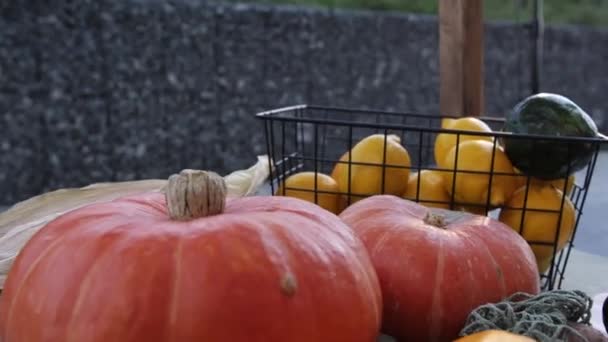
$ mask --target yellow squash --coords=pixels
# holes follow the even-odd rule
[[[527,195],[526,207],[523,228],[521,224],[524,202],[526,194],[526,187],[520,187],[506,204],[506,207],[501,209],[499,220],[506,224],[519,233],[529,242],[535,255],[540,273],[546,272],[550,266],[553,253],[553,245],[541,245],[533,242],[544,242],[553,244],[557,233],[560,206],[562,202],[562,192],[554,187],[546,184],[532,184]],[[575,223],[575,210],[571,201],[566,196],[564,203],[561,219],[559,235],[557,246],[557,252],[561,251],[571,236]]]
[[[453,147],[444,160],[439,166],[444,169],[457,170],[454,186],[454,175],[452,171],[443,173],[445,182],[446,190],[451,194],[454,188],[454,197],[457,202],[466,206],[468,204],[485,205],[489,194],[491,207],[497,207],[505,203],[517,187],[516,177],[512,176],[513,172],[513,166],[501,147],[486,140],[470,140]],[[500,175],[494,174],[491,178],[491,189],[490,185],[490,174],[492,170],[496,173],[506,173],[512,175]],[[492,168],[492,156],[494,150],[494,159]],[[456,150],[458,155],[456,166]],[[471,171],[482,173],[471,173]]]
[[[339,198],[340,197],[338,183],[331,177],[322,173],[317,173],[317,183],[315,188],[315,172],[301,172],[290,176],[279,186],[274,195],[293,197],[315,203],[315,191],[317,194],[317,199],[316,204],[325,209],[335,214],[339,214],[341,204]]]
[[[530,183],[544,185],[550,185],[554,187],[563,192],[564,188],[566,182],[564,178],[555,179],[553,180],[542,180],[531,176]],[[567,179],[566,194],[569,195],[571,194],[575,184],[575,175],[571,174]],[[523,175],[519,177],[516,177],[517,179],[518,188],[527,184],[527,177]],[[521,172],[516,168],[514,167],[515,173],[521,174]]]
[[[399,196],[403,194],[406,189],[408,179],[410,172],[411,160],[408,152],[400,143],[400,138],[396,135],[392,135],[374,134],[363,139],[354,146],[350,152],[346,152],[340,159],[341,163],[336,163],[331,175],[337,182],[341,192],[348,193],[350,183],[350,193],[361,196],[351,196],[351,203],[366,196],[385,193]],[[368,163],[373,165],[363,165],[351,164],[349,178],[349,153],[351,157],[351,162]],[[385,156],[385,170],[383,173],[383,160]],[[385,142],[386,140],[386,155],[384,152]],[[384,192],[382,187],[384,173]]]
[[[428,207],[433,207],[449,209],[451,197],[445,188],[444,181],[440,171],[434,170],[421,170],[419,173],[417,172],[410,175],[406,190],[402,197],[410,200],[419,202],[419,203]]]
[[[457,141],[462,142],[472,140],[481,140],[492,141],[492,136],[466,135],[461,135],[457,139],[457,134],[447,133],[441,133],[436,136],[434,147],[434,155],[437,166],[440,164],[452,148],[456,145]],[[491,128],[486,123],[479,119],[474,117],[463,117],[465,118],[453,119],[445,119],[442,122],[442,127],[450,129],[483,132],[492,132]]]
[[[565,184],[566,186],[566,195],[570,195],[571,194],[575,184],[575,175],[573,174],[567,178],[567,186],[566,184],[566,180],[564,178],[548,181],[536,180],[539,182],[544,183],[542,182],[547,182],[553,186],[554,187],[563,192]]]
[[[449,128],[455,120],[458,120],[454,118],[444,118],[442,119],[441,120],[441,128]]]
[[[463,337],[457,339],[453,342],[535,342],[536,340],[526,336],[512,333],[507,331],[493,329],[483,331],[479,332]]]

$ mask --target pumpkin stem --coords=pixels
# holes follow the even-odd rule
[[[224,210],[227,192],[227,187],[223,177],[214,172],[197,170],[185,169],[178,174],[174,174],[169,177],[165,192],[165,197],[170,219],[183,221],[208,216],[219,214]]]
[[[426,214],[423,220],[425,224],[431,225],[436,227],[439,228],[443,228],[447,225],[446,224],[445,216],[433,212],[429,210]]]

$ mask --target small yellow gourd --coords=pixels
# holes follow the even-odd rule
[[[315,189],[315,172],[307,171],[297,173],[288,177],[279,187],[276,191],[274,195],[293,197],[308,201],[315,204],[315,192],[317,193],[316,198],[316,204],[325,209],[337,215],[340,211],[339,192],[339,188],[337,183],[333,178],[328,175],[321,173],[316,174],[317,183]]]
[[[501,147],[485,140],[470,140],[453,147],[440,165],[440,169],[457,170],[455,178],[452,171],[443,173],[447,192],[451,194],[453,189],[456,201],[464,205],[470,204],[485,205],[489,196],[489,202],[492,207],[497,207],[505,203],[517,188],[516,177],[506,174],[514,174],[513,166]],[[495,173],[505,173],[504,175],[496,174],[490,177],[491,170]]]
[[[399,136],[395,135],[374,134],[367,137],[358,142],[351,150],[343,154],[339,162],[335,165],[331,175],[337,182],[341,192],[348,193],[350,184],[350,193],[358,195],[351,198],[351,203],[367,196],[378,194],[391,194],[399,197],[405,192],[410,172],[411,161],[408,151],[401,145]],[[350,164],[350,178],[349,175],[349,153],[352,163],[366,163],[372,165]],[[384,188],[383,185],[383,173],[384,175]]]
[[[442,176],[442,172],[437,170],[423,170],[410,175],[406,190],[402,197],[409,200],[416,201],[425,206],[448,209],[450,208],[450,201],[451,197],[445,188],[444,179]]]
[[[453,341],[456,342],[535,342],[536,340],[526,336],[512,333],[511,332],[495,329],[490,329],[462,337]]]
[[[526,197],[526,188],[522,187],[516,191],[499,214],[499,220],[506,224],[519,233],[529,242],[544,242],[552,244],[556,237],[562,197],[562,192],[554,187],[546,184],[535,183],[531,185]],[[556,254],[564,247],[571,236],[575,225],[575,209],[571,201],[566,196],[564,200]],[[546,272],[550,266],[553,253],[553,246],[531,243],[531,247],[536,257],[540,273]],[[524,200],[526,204],[526,208],[523,225],[521,225],[523,210],[514,208],[524,208]]]
[[[543,185],[550,185],[554,187],[563,192],[566,187],[566,193],[569,197],[574,189],[575,181],[575,174],[571,174],[567,179],[567,185],[565,188],[566,179],[560,178],[552,180],[544,180],[533,177],[530,178],[530,183],[538,184]],[[520,172],[517,168],[514,168],[516,174],[521,174],[521,176],[516,176],[518,188],[527,184],[527,177]]]
[[[441,133],[436,136],[434,147],[434,155],[436,163],[440,164],[452,148],[458,143],[471,140],[481,140],[492,141],[492,136],[468,135],[459,135],[452,133]],[[464,118],[452,119],[444,119],[442,122],[442,128],[458,130],[462,130],[478,132],[492,132],[491,128],[486,123],[479,119],[474,117],[462,117]]]

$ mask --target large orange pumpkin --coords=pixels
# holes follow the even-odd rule
[[[380,281],[384,303],[383,332],[404,341],[449,341],[457,338],[470,312],[480,305],[499,301],[516,292],[521,291],[534,294],[539,292],[540,283],[534,255],[526,241],[504,224],[488,217],[435,208],[429,208],[411,201],[388,195],[378,195],[360,201],[345,209],[340,215],[341,219],[349,225],[363,241],[370,254]]]
[[[0,339],[4,342],[43,341],[47,342],[168,341],[353,341],[374,342],[380,329],[381,295],[377,278],[364,247],[349,228],[337,217],[313,204],[299,199],[282,197],[250,197],[225,201],[225,185],[222,178],[214,174],[184,172],[170,179],[165,197],[160,193],[149,193],[88,206],[65,214],[42,228],[25,246],[15,262],[6,282],[0,305]]]

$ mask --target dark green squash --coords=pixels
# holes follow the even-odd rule
[[[598,129],[591,117],[573,101],[562,95],[547,93],[540,93],[528,97],[516,105],[506,116],[504,131],[521,134],[531,134],[568,137],[584,137],[591,138],[598,137]],[[504,137],[501,141],[507,155],[515,167],[525,174],[545,180],[564,178],[586,166],[594,155],[597,143],[591,142],[571,142],[537,139],[523,139]]]

